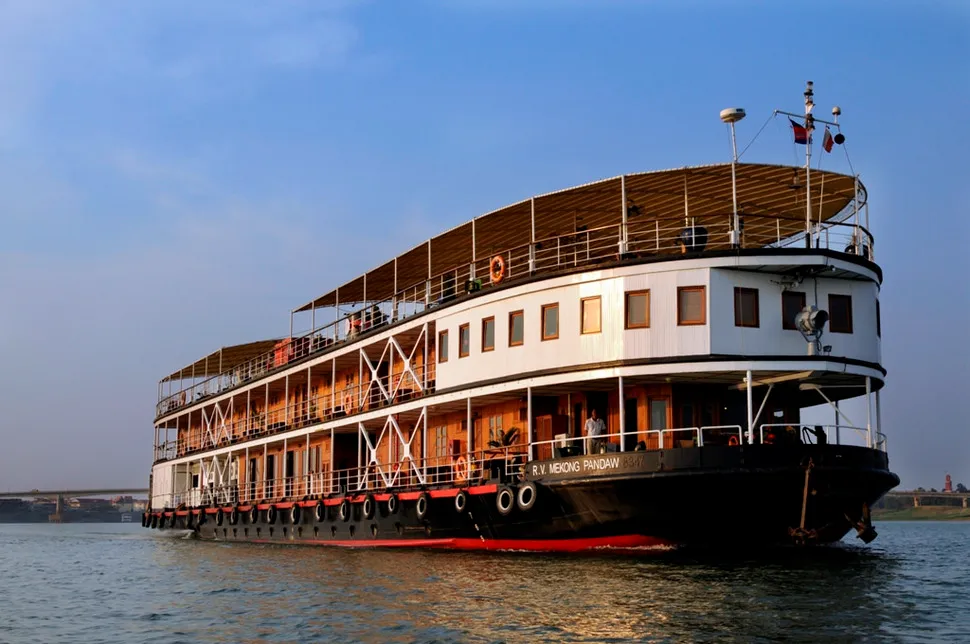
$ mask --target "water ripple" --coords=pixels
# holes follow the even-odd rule
[[[130,525],[0,525],[0,604],[4,621],[0,642],[138,642],[683,642],[909,642],[970,641],[970,569],[963,560],[970,524],[897,523],[880,525],[880,539],[872,549],[848,545],[805,552],[793,549],[767,553],[653,552],[634,558],[611,555],[577,556],[338,550],[265,545],[217,544],[168,537]]]

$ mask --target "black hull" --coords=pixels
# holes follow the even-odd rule
[[[569,458],[530,463],[524,481],[507,483],[512,490],[534,482],[538,498],[528,511],[515,506],[507,515],[499,511],[496,498],[502,484],[487,484],[465,489],[466,510],[456,510],[457,488],[430,490],[426,515],[419,519],[416,492],[400,492],[396,512],[390,512],[385,495],[375,494],[365,506],[365,495],[347,496],[346,521],[341,516],[342,499],[327,499],[322,520],[316,520],[315,500],[306,501],[295,524],[288,504],[279,504],[272,524],[267,521],[266,505],[261,506],[256,523],[250,523],[248,511],[239,512],[234,524],[230,515],[209,510],[200,526],[198,515],[167,517],[166,527],[191,528],[203,539],[363,547],[431,547],[452,549],[570,551],[604,548],[624,549],[671,545],[730,545],[757,546],[793,543],[831,543],[844,537],[853,527],[865,527],[868,508],[900,481],[889,469],[885,453],[860,447],[800,445],[784,446],[753,445],[740,447],[705,447]]]

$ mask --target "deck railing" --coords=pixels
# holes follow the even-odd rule
[[[156,409],[158,417],[239,385],[256,380],[295,361],[329,350],[340,344],[354,341],[362,335],[444,304],[465,293],[466,288],[485,289],[490,288],[489,270],[491,259],[499,255],[505,262],[504,282],[539,274],[548,274],[580,267],[630,259],[669,256],[703,256],[704,252],[731,250],[726,231],[709,230],[681,217],[662,219],[632,218],[625,226],[617,224],[541,239],[503,250],[493,250],[477,261],[459,265],[398,290],[390,299],[366,302],[362,307],[336,320],[294,335],[282,341],[272,350],[216,375],[161,396]],[[745,214],[740,218],[743,224],[739,248],[800,248],[806,244],[806,233],[782,234],[798,219],[782,216]],[[836,220],[814,225],[810,240],[811,246],[874,259],[874,239],[868,230],[857,224]]]
[[[598,437],[565,437],[486,449],[455,455],[439,455],[337,470],[331,470],[328,463],[322,463],[316,472],[295,476],[211,485],[153,497],[153,507],[167,507],[259,502],[275,502],[313,497],[365,494],[375,492],[420,490],[433,487],[466,486],[522,480],[527,463],[585,455],[615,454],[621,451],[620,444],[637,443],[626,452],[650,451],[709,446],[735,447],[746,444],[746,430],[738,425],[720,425],[606,434]],[[781,445],[795,443],[816,444],[821,431],[829,444],[865,445],[881,451],[886,451],[886,437],[880,432],[869,433],[866,429],[848,426],[783,424],[761,424],[755,434],[756,443]],[[184,479],[177,475],[176,486]]]

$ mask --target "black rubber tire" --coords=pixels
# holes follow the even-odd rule
[[[158,527],[158,519],[157,515],[152,515],[152,516],[149,522],[151,528],[153,529],[157,529]]]
[[[341,521],[345,522],[349,521],[351,515],[351,511],[350,502],[345,498],[341,503],[339,507],[339,514]]]
[[[416,512],[418,520],[425,520],[430,512],[430,496],[426,493],[421,493],[416,501]]]
[[[223,509],[219,508],[216,513],[216,525],[221,527],[223,524],[225,519]]]
[[[367,495],[364,500],[362,506],[362,511],[364,518],[369,520],[373,518],[376,510],[376,503],[372,495]]]
[[[249,510],[248,517],[248,522],[250,525],[254,525],[258,524],[259,520],[259,511],[256,505],[254,503]]]
[[[234,526],[238,524],[239,520],[239,514],[238,506],[233,506],[229,514],[229,523]]]
[[[277,515],[277,511],[275,505],[270,505],[266,511],[266,520],[269,525],[274,525],[276,521]]]
[[[496,494],[496,510],[503,516],[508,516],[515,507],[516,495],[510,487],[503,485],[498,487]]]
[[[399,510],[399,501],[397,495],[391,494],[387,501],[387,509],[389,514],[396,514]]]
[[[317,501],[314,510],[314,517],[317,522],[324,522],[326,517],[326,511],[325,507],[321,501]]]
[[[302,507],[298,503],[294,503],[290,509],[289,517],[291,525],[300,525],[302,518]]]
[[[455,509],[457,513],[462,514],[467,510],[468,502],[468,495],[466,491],[460,490],[456,495],[454,499],[454,503]]]
[[[534,507],[537,500],[538,494],[537,487],[533,481],[527,481],[519,486],[516,499],[518,508],[525,513]]]

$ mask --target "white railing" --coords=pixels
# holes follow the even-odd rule
[[[883,452],[887,451],[887,440],[885,434],[863,427],[857,427],[843,424],[837,425],[786,423],[771,423],[760,425],[758,437],[761,444],[774,444],[792,442],[865,446]]]
[[[295,335],[279,342],[272,350],[200,382],[191,382],[175,392],[160,396],[156,411],[158,417],[238,385],[258,379],[297,360],[328,350],[341,343],[354,341],[361,335],[423,312],[430,307],[442,305],[463,294],[469,281],[479,288],[490,288],[489,267],[492,257],[501,256],[505,262],[504,282],[536,274],[567,270],[581,266],[656,256],[692,254],[731,249],[726,232],[707,229],[676,217],[629,222],[625,228],[618,224],[543,239],[494,253],[475,262],[462,264],[404,288],[388,299],[370,302],[337,320]],[[874,238],[863,226],[831,220],[813,228],[811,246],[874,259]],[[782,222],[795,222],[792,218],[767,215],[744,215],[740,248],[804,248],[805,232],[782,235]]]

